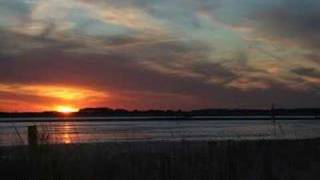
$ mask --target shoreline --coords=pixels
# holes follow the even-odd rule
[[[204,143],[202,144],[209,143],[239,143],[243,142],[246,143],[271,142],[269,143],[276,142],[307,142],[311,141],[320,143],[320,137],[313,137],[307,138],[303,137],[299,138],[294,137],[290,138],[275,138],[269,137],[271,138],[240,138],[236,139],[236,138],[225,139],[221,138],[211,139],[205,140],[207,139],[188,139],[166,140],[119,140],[115,141],[95,142],[87,142],[65,143],[43,143],[38,145],[39,148],[44,147],[66,146],[93,146],[97,145],[98,146],[102,145],[133,144],[131,145],[138,144],[171,144],[188,143],[193,144],[191,143],[199,144]],[[25,145],[18,144],[16,145],[4,145],[0,146],[0,150],[6,148],[29,148],[29,145],[25,144]]]
[[[159,121],[163,122],[170,121],[176,121],[180,122],[187,121],[274,121],[292,121],[302,120],[310,121],[308,120],[316,121],[320,121],[320,116],[276,116],[274,119],[270,116],[208,116],[200,117],[202,116],[196,117],[160,117],[162,116],[156,117],[134,117],[130,116],[126,117],[73,117],[67,116],[65,117],[0,117],[0,123],[33,123],[40,122],[38,123],[46,122],[50,123],[57,122],[144,122],[148,122]]]

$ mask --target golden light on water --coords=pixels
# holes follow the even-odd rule
[[[71,137],[69,133],[70,133],[71,130],[72,132],[72,126],[69,125],[69,123],[64,123],[62,131],[63,131],[62,140],[63,143],[66,144],[70,144],[72,141]]]
[[[66,144],[70,144],[71,143],[71,139],[69,135],[70,134],[64,134],[63,137],[63,143]]]
[[[55,107],[55,111],[66,114],[76,112],[80,109],[78,109],[76,108],[71,106],[65,105],[60,105]]]

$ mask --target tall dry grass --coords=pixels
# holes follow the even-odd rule
[[[0,167],[1,171],[0,178],[6,180],[17,179],[34,180],[34,179],[45,180],[124,180],[207,180],[205,179],[230,180],[315,180],[320,177],[320,139],[314,139],[312,140],[277,140],[269,141],[265,140],[245,141],[220,141],[198,142],[194,141],[166,142],[141,142],[86,144],[52,145],[47,144],[34,148],[29,148],[25,146],[17,147],[4,147],[0,148]]]

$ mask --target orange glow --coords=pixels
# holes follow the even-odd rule
[[[72,128],[68,123],[64,123],[62,131],[63,131],[62,142],[66,144],[70,144],[72,141],[71,136],[69,134],[70,130],[72,130]]]
[[[13,84],[14,85],[6,84],[1,84],[0,82],[0,92],[14,93],[20,95],[30,95],[34,96],[45,97],[54,98],[62,100],[81,100],[91,98],[104,98],[108,96],[103,92],[95,91],[96,90],[85,89],[77,87],[66,87],[62,86],[46,85],[35,85]]]
[[[76,112],[79,110],[76,108],[71,106],[61,105],[62,106],[58,106],[54,109],[58,112],[68,114],[69,113]]]
[[[34,84],[9,84],[0,82],[0,94],[10,97],[15,97],[12,99],[0,99],[0,111],[52,111],[52,110],[67,114],[73,112],[78,111],[78,107],[97,106],[98,103],[103,102],[110,97],[106,91],[100,90],[77,86],[50,85]],[[34,99],[34,102],[31,102],[30,99]]]
[[[68,144],[72,143],[71,142],[71,139],[69,135],[70,134],[64,134],[63,137],[63,143]]]

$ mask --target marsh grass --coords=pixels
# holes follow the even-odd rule
[[[312,140],[266,140],[244,141],[190,141],[168,142],[136,142],[83,144],[55,145],[44,144],[36,148],[31,148],[26,146],[12,147],[0,147],[0,166],[1,172],[0,179],[9,180],[21,179],[26,180],[113,180],[203,180],[210,179],[225,180],[252,180],[314,180],[320,178],[320,139],[314,139]]]

